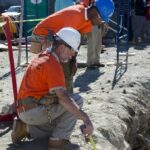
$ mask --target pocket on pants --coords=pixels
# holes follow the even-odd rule
[[[45,107],[41,105],[42,106],[39,106],[30,110],[26,111],[27,112],[23,112],[19,114],[19,118],[24,122],[30,125],[39,125],[44,124],[48,122],[47,111],[46,112],[46,107]]]

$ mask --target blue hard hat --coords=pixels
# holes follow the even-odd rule
[[[114,4],[115,3],[111,0],[95,0],[95,6],[96,6],[103,21],[108,22],[109,22],[109,17],[111,17],[113,15],[115,7]]]

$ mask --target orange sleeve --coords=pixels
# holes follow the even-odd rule
[[[80,29],[80,33],[82,34],[85,33],[92,32],[92,26],[87,24],[87,26],[83,27],[85,28]]]
[[[62,28],[68,26],[68,27],[72,27],[77,30],[82,34],[83,33],[91,32],[92,30],[92,25],[90,20],[86,20],[85,17],[85,7],[81,5],[74,5],[61,10],[49,16],[39,23],[36,26],[33,31],[33,34],[37,35],[41,35],[46,36],[48,35],[48,31],[49,29],[53,31],[55,33]]]

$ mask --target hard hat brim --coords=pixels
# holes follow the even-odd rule
[[[79,50],[75,48],[72,47],[72,49],[76,52],[80,51]]]
[[[99,13],[103,21],[105,21],[107,24],[109,22],[109,18],[113,15],[115,7],[114,4],[113,0],[95,0],[95,6],[96,6]]]
[[[102,10],[100,10],[96,7],[97,10],[102,20],[103,21],[107,23],[109,22],[109,17],[107,17],[101,14],[103,13],[99,12]]]
[[[107,18],[99,13],[101,17],[102,20],[107,23],[109,22],[109,18]]]
[[[58,36],[63,42],[68,44],[75,52],[76,52],[80,51],[78,49],[71,46],[70,45],[66,40],[65,42],[62,38],[61,39],[57,33],[56,32],[56,36]]]

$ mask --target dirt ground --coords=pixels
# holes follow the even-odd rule
[[[84,105],[83,109],[87,112],[93,122],[95,128],[94,135],[93,135],[96,140],[99,136],[99,128],[101,124],[101,119],[102,105],[109,97],[120,96],[119,93],[122,93],[126,91],[130,91],[132,87],[127,83],[133,82],[137,82],[140,80],[145,80],[150,77],[150,45],[145,46],[138,50],[131,46],[129,50],[128,61],[127,65],[124,63],[118,67],[112,63],[116,63],[116,46],[114,45],[112,46],[108,46],[104,49],[106,50],[101,56],[100,62],[105,64],[105,67],[99,68],[92,70],[90,70],[85,67],[80,67],[77,72],[74,78],[74,91],[80,94],[84,99]],[[12,145],[10,135],[12,127],[12,123],[6,123],[0,122],[0,150],[34,150],[32,149],[39,150],[47,150],[47,139],[39,139],[31,141],[26,141],[22,143],[19,147],[15,147]],[[9,65],[8,52],[6,51],[0,51],[0,107],[7,103],[9,104],[13,103],[13,97],[12,84],[11,77],[9,73],[10,69]],[[84,138],[81,133],[79,127],[83,123],[79,121],[76,126],[71,139],[72,141],[77,143],[81,146],[81,150],[93,150],[90,144],[85,143]],[[87,49],[86,45],[82,46],[78,55],[78,59],[79,65],[86,62],[86,55]],[[16,72],[17,84],[18,88],[26,67],[19,67]],[[103,146],[96,142],[97,148],[99,150],[107,150]],[[26,62],[25,52],[23,49],[22,54],[22,63]],[[14,55],[15,65],[17,62],[18,52],[14,50]],[[124,53],[120,53],[120,62],[123,62],[125,59]],[[33,54],[29,53],[29,61]]]

